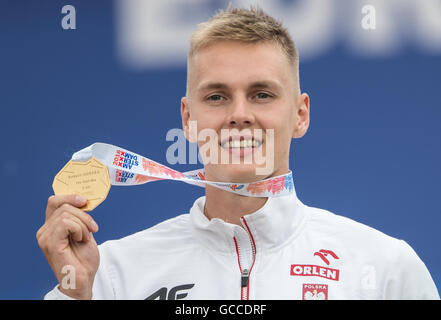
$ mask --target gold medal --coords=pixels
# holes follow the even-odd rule
[[[55,195],[78,194],[87,198],[87,202],[85,206],[81,208],[84,211],[90,211],[97,207],[100,203],[104,201],[107,196],[111,186],[108,168],[94,157],[85,162],[78,162],[70,160],[60,171],[55,177],[52,185]]]

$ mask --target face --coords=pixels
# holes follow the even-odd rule
[[[200,152],[204,148],[211,157],[215,155],[219,159],[205,164],[206,179],[214,181],[235,182],[252,182],[289,172],[289,155],[291,138],[299,138],[305,134],[309,125],[309,96],[299,93],[298,84],[292,66],[283,52],[278,46],[268,43],[250,44],[227,41],[222,41],[199,50],[190,60],[188,72],[188,95],[181,100],[181,111],[184,131],[191,142],[198,138]],[[190,121],[196,121],[198,137],[190,131]],[[217,139],[201,133],[212,132],[216,133]],[[257,155],[262,155],[257,162]],[[229,158],[228,164],[223,160]],[[262,170],[265,166],[269,170]],[[262,163],[262,158],[267,161]]]

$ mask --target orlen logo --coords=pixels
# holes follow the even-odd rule
[[[329,255],[335,259],[339,259],[339,258],[333,251],[329,250],[326,250],[322,249],[314,253],[314,256],[319,256],[328,266],[330,263],[327,257]]]
[[[131,169],[133,165],[134,166],[138,166],[139,162],[138,161],[137,156],[121,150],[117,150],[114,158],[113,165],[121,167],[127,169]]]
[[[332,280],[338,281],[339,279],[339,270],[320,266],[312,265],[302,265],[295,264],[291,265],[291,273],[290,271],[291,276],[316,276],[321,277]]]

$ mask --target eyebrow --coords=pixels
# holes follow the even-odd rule
[[[278,81],[268,80],[262,80],[260,81],[256,81],[251,83],[248,87],[248,89],[264,88],[268,88],[268,89],[272,88],[280,90],[282,88]],[[231,89],[229,88],[231,87],[224,83],[220,82],[206,82],[198,86],[197,91],[209,90],[214,89]]]

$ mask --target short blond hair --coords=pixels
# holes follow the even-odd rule
[[[252,6],[248,9],[236,8],[231,8],[231,3],[225,10],[221,10],[207,21],[199,24],[197,28],[192,34],[190,40],[190,46],[187,61],[187,68],[189,67],[191,58],[200,50],[218,41],[236,41],[246,43],[258,43],[269,42],[278,45],[282,50],[294,68],[295,79],[298,83],[298,77],[299,62],[298,53],[293,40],[288,31],[280,22],[264,12],[261,8]],[[187,95],[189,86],[188,71],[187,71]]]

